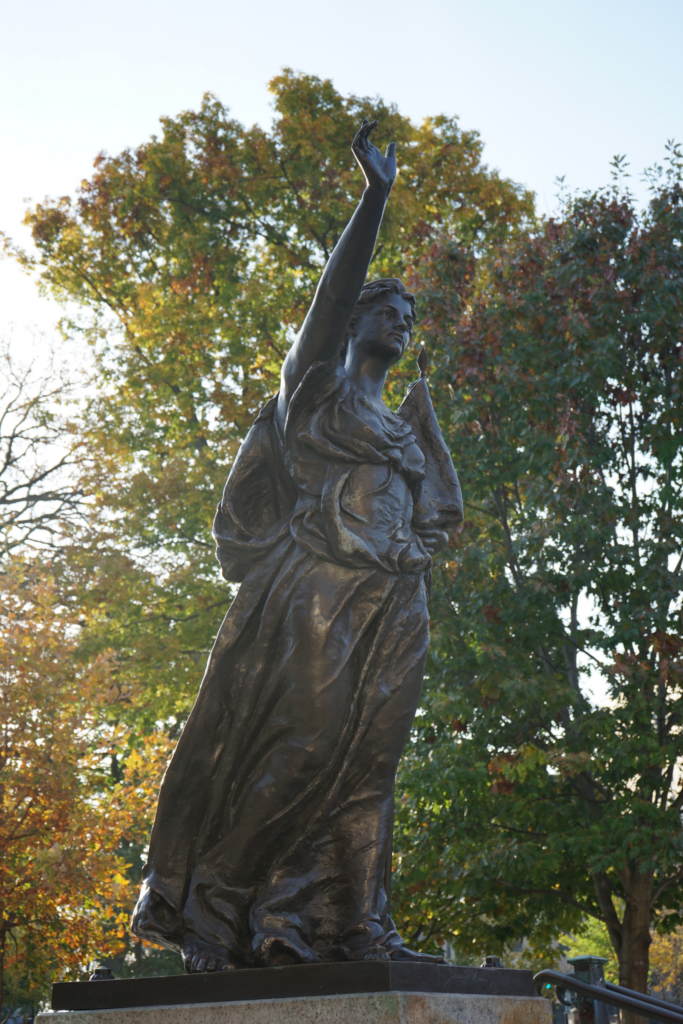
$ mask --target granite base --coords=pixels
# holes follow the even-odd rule
[[[228,1002],[136,1007],[90,1010],[45,1012],[36,1016],[36,1024],[552,1024],[552,1007],[548,1000],[534,997],[402,992],[382,992],[364,994],[253,1000]]]

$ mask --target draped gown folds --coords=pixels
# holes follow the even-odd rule
[[[418,705],[428,644],[428,593],[431,558],[419,535],[428,530],[450,531],[463,515],[458,481],[433,411],[425,379],[415,382],[397,415],[369,403],[337,360],[313,364],[291,400],[282,437],[274,420],[275,399],[263,408],[239,451],[215,518],[214,534],[224,577],[242,583],[215,641],[199,693],[162,783],[142,889],[131,926],[136,935],[180,951],[189,937],[224,948],[235,966],[386,958],[405,945],[390,919],[388,894],[395,774]]]

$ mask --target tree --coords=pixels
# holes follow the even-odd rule
[[[87,614],[77,597],[80,579],[69,567],[69,534],[86,525],[88,500],[78,475],[84,452],[74,427],[78,417],[77,397],[86,381],[51,354],[37,361],[10,340],[0,347],[4,389],[0,401],[0,853],[0,1012],[3,989],[14,1005],[45,998],[52,976],[86,968],[89,959],[130,949],[125,926],[139,882],[142,853],[153,814],[160,763],[168,741],[154,735],[132,739],[120,720],[120,709],[130,702],[132,688],[119,685],[116,664],[102,644],[99,653],[80,649]],[[160,960],[158,951],[137,946],[131,951],[148,966]]]
[[[654,933],[650,954],[650,959],[652,970],[651,980],[654,988],[663,992],[663,998],[667,998],[679,1005],[683,999],[683,928],[679,925],[672,931]]]
[[[130,880],[124,849],[147,832],[160,772],[168,752],[168,741],[151,735],[143,749],[130,749],[124,729],[109,724],[103,706],[111,711],[120,694],[115,682],[116,664],[108,653],[87,664],[79,663],[77,614],[66,606],[49,573],[16,558],[6,565],[0,579],[0,1013],[5,969],[5,989],[13,1001],[42,993],[54,970],[63,977],[82,974],[91,961],[121,949],[135,890]],[[128,747],[128,756],[118,770],[119,782],[116,786],[110,770],[112,758]]]
[[[120,682],[137,695],[134,719],[143,732],[158,719],[175,719],[178,730],[195,696],[200,668],[228,600],[219,588],[210,532],[211,518],[232,458],[263,399],[277,388],[280,363],[312,297],[321,268],[358,200],[362,181],[349,146],[362,117],[379,118],[381,137],[400,141],[402,166],[376,256],[377,275],[402,273],[440,231],[455,232],[474,247],[508,236],[533,216],[532,197],[484,166],[479,135],[461,130],[455,118],[435,117],[417,126],[380,100],[340,96],[329,81],[285,71],[271,82],[277,116],[271,130],[243,127],[210,95],[198,110],[162,120],[162,134],[134,150],[96,159],[94,176],[82,185],[77,198],[46,201],[27,214],[39,256],[19,256],[53,295],[75,302],[80,313],[62,324],[68,334],[82,333],[94,346],[99,386],[86,413],[82,437],[91,459],[80,480],[93,501],[92,526],[65,557],[72,580],[82,580],[88,597],[85,629],[94,651],[111,647],[118,653]]]
[[[434,389],[462,482],[467,512],[463,530],[435,576],[434,629],[424,710],[405,760],[400,787],[397,919],[426,939],[442,935],[461,948],[472,942],[496,953],[526,934],[541,954],[552,957],[551,940],[561,931],[572,932],[586,914],[605,924],[618,959],[621,984],[646,991],[651,922],[671,930],[682,922],[683,847],[681,766],[683,755],[683,630],[681,620],[683,545],[683,165],[679,148],[670,146],[668,173],[652,176],[652,203],[640,217],[621,185],[568,201],[561,220],[501,245],[473,271],[474,260],[448,240],[432,248],[417,270],[424,338],[435,362]],[[593,675],[609,693],[605,704],[590,700],[584,684]]]
[[[66,523],[77,521],[83,502],[83,494],[76,474],[77,446],[64,417],[65,406],[72,396],[78,381],[66,377],[65,368],[57,369],[50,360],[42,371],[22,364],[13,353],[11,343],[0,343],[0,364],[3,381],[0,397],[0,556],[27,547],[51,548],[57,543]]]

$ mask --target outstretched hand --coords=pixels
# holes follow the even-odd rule
[[[373,188],[380,188],[388,192],[391,188],[396,176],[395,142],[390,143],[387,147],[385,155],[369,140],[369,135],[377,125],[378,121],[369,122],[365,119],[352,144],[352,150],[364,174],[368,187]]]

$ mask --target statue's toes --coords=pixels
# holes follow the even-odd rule
[[[395,961],[402,961],[441,964],[447,964],[447,961],[441,956],[421,953],[411,950],[404,946],[393,949],[391,953],[391,959]]]
[[[220,947],[199,941],[195,938],[185,943],[183,954],[183,962],[188,973],[200,973],[221,971],[233,968],[228,951]]]
[[[234,969],[234,964],[230,963],[229,960],[218,955],[207,957],[205,970],[208,972],[221,972],[227,970]]]

